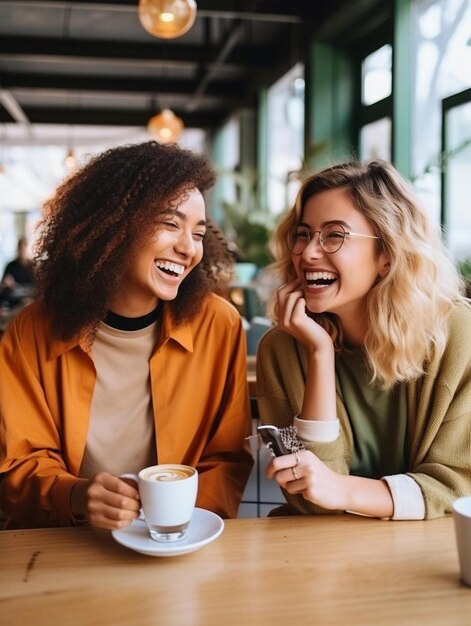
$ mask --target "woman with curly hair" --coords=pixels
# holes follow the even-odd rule
[[[290,453],[272,460],[266,472],[280,484],[288,502],[273,514],[290,514],[345,511],[391,519],[431,519],[451,512],[452,500],[471,491],[471,309],[462,295],[462,282],[439,237],[396,170],[386,162],[375,161],[365,164],[350,162],[332,167],[311,176],[302,185],[293,207],[279,225],[273,241],[277,268],[285,282],[278,291],[275,309],[278,325],[261,339],[257,362],[257,391],[261,421],[282,427],[281,435],[297,435]]]
[[[246,346],[241,320],[235,309],[221,295],[232,263],[223,237],[207,216],[203,194],[214,184],[214,172],[206,158],[175,146],[151,142],[112,149],[98,156],[64,182],[46,205],[37,246],[39,299],[14,318],[1,341],[0,413],[5,437],[0,470],[4,475],[1,487],[1,507],[9,518],[9,527],[69,525],[87,520],[95,528],[116,529],[128,525],[138,516],[140,505],[136,487],[118,476],[157,463],[181,463],[194,466],[200,471],[197,506],[234,518],[253,461],[244,439],[251,431],[246,376]]]

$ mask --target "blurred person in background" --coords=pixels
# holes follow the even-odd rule
[[[13,306],[24,303],[34,296],[36,280],[35,273],[35,265],[28,252],[28,242],[25,237],[21,237],[18,241],[16,258],[9,262],[6,266],[0,284],[0,304],[4,305]]]

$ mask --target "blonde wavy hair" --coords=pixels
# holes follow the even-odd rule
[[[380,239],[378,253],[382,246],[390,262],[389,272],[372,287],[367,298],[368,330],[365,339],[364,346],[372,373],[372,381],[382,388],[390,388],[396,383],[413,379],[423,374],[427,364],[435,353],[441,355],[445,347],[447,335],[446,318],[456,302],[463,301],[464,283],[441,240],[440,234],[417,203],[407,185],[392,165],[386,162],[377,160],[366,163],[353,161],[333,166],[311,176],[302,185],[292,207],[280,222],[271,240],[270,247],[276,260],[273,266],[283,281],[293,280],[296,275],[287,241],[288,234],[301,220],[304,206],[308,199],[321,191],[342,188],[347,191],[356,209],[365,216]],[[343,343],[342,330],[337,316],[330,313],[310,314],[330,335],[337,350]],[[274,319],[279,320],[276,303],[273,309]]]

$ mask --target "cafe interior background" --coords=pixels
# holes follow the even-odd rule
[[[0,0],[0,272],[15,255],[18,237],[26,236],[32,247],[43,203],[64,177],[95,154],[115,145],[149,140],[176,141],[186,147],[209,154],[217,169],[219,179],[209,199],[210,209],[231,242],[238,261],[230,297],[246,320],[249,352],[253,357],[259,337],[268,327],[266,304],[271,288],[267,243],[271,230],[292,199],[305,173],[351,157],[387,159],[410,181],[435,221],[441,226],[450,251],[464,274],[471,278],[471,212],[469,206],[469,181],[471,177],[471,0],[196,0],[165,0],[167,4],[189,4],[189,20],[178,33],[178,20],[170,18],[159,28],[145,12],[164,0]],[[241,515],[265,515],[279,499],[278,490],[264,484],[258,464],[241,505]]]

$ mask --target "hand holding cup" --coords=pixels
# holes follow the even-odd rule
[[[151,538],[156,541],[163,542],[179,541],[185,537],[195,506],[198,488],[198,472],[194,467],[178,464],[161,464],[142,469],[137,476],[132,474],[123,474],[120,478],[131,478],[135,480],[138,486],[142,508]]]

